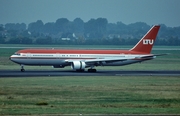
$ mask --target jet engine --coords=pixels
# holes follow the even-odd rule
[[[85,62],[81,61],[73,61],[71,65],[71,68],[77,71],[84,71],[84,70],[86,66]]]

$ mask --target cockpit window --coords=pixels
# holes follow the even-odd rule
[[[20,53],[14,53],[14,55],[16,55],[20,56]]]

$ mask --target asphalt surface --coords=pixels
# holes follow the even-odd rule
[[[22,72],[18,70],[0,70],[0,78],[7,77],[32,77],[45,76],[49,77],[47,76],[175,76],[180,77],[180,71],[148,71],[132,71],[128,70],[124,71],[119,71],[115,70],[111,71],[99,70],[96,72],[86,72],[88,71],[82,72],[78,72],[70,70],[52,70],[28,70],[24,72]]]

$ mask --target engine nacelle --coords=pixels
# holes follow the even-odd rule
[[[85,62],[81,61],[73,61],[71,65],[71,68],[77,70],[84,70],[86,66]]]

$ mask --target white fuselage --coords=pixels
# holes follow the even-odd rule
[[[58,54],[50,54],[28,53],[21,53],[19,54],[15,54],[11,56],[11,60],[16,63],[26,65],[37,65],[42,66],[40,65],[61,66],[67,66],[72,64],[68,62],[71,61],[83,61],[85,62],[88,58],[88,60],[109,59],[128,59],[126,60],[114,62],[103,61],[96,65],[109,66],[118,66],[130,64],[138,62],[141,62],[145,60],[150,60],[148,59],[137,59],[144,56],[146,56],[146,54],[142,55],[134,54]],[[88,66],[88,63],[87,64]]]

